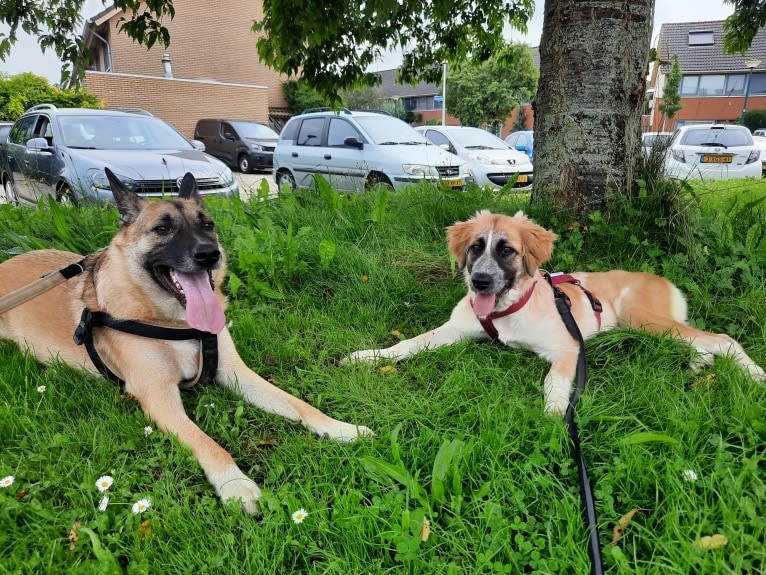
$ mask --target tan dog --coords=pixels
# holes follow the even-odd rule
[[[225,325],[224,308],[227,302],[219,287],[225,276],[224,257],[211,220],[202,208],[194,177],[189,174],[182,181],[178,200],[150,202],[127,190],[107,169],[107,174],[120,212],[121,228],[106,250],[87,257],[85,272],[35,299],[0,316],[0,337],[11,339],[43,362],[60,360],[78,368],[96,371],[84,348],[73,343],[73,334],[84,308],[107,313],[116,318],[134,320],[169,327],[190,328],[218,334],[218,365],[212,365],[215,381],[240,393],[245,400],[267,411],[302,423],[315,433],[346,442],[370,431],[332,418],[265,381],[244,364]],[[239,469],[230,455],[187,418],[180,396],[179,383],[193,381],[201,368],[200,340],[169,341],[133,335],[103,327],[94,329],[95,348],[106,366],[125,382],[125,390],[138,400],[144,412],[163,430],[177,435],[179,440],[191,449],[221,499],[240,499],[247,512],[253,512],[261,490]],[[29,284],[47,272],[55,271],[81,259],[77,254],[47,250],[22,254],[0,264],[0,296]]]
[[[553,289],[538,268],[551,257],[556,235],[531,221],[521,211],[511,217],[482,210],[471,220],[454,224],[447,229],[449,250],[463,269],[469,293],[453,309],[450,319],[442,326],[388,348],[359,351],[349,356],[348,360],[403,359],[418,352],[469,339],[486,339],[490,336],[480,320],[490,321],[497,333],[497,339],[508,346],[531,350],[552,364],[544,382],[545,408],[548,413],[564,414],[569,403],[572,383],[575,375],[579,346],[566,329],[555,306]],[[686,341],[700,353],[691,365],[696,370],[710,365],[715,356],[729,356],[756,381],[763,382],[766,378],[764,371],[751,360],[737,342],[725,334],[715,334],[696,329],[686,324],[687,304],[679,290],[668,280],[652,274],[616,270],[602,273],[572,273],[581,284],[564,283],[559,286],[572,301],[572,312],[584,339],[619,326],[628,326],[654,333],[668,333]],[[602,302],[603,311],[596,313],[585,289]]]

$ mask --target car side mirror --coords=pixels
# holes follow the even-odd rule
[[[42,137],[39,137],[30,139],[26,142],[26,146],[30,151],[43,152],[52,152],[52,147],[48,143],[46,139]]]
[[[356,148],[360,150],[363,149],[364,145],[362,141],[359,140],[355,137],[347,137],[344,141],[344,145],[347,146]]]
[[[205,151],[206,147],[204,143],[198,140],[194,139],[189,141],[195,150],[201,151]]]

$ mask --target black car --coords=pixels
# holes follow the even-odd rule
[[[237,168],[241,173],[247,173],[255,169],[270,170],[273,164],[273,154],[279,135],[267,125],[260,122],[245,120],[200,119],[197,123],[195,129],[195,139],[204,143],[206,152],[216,157],[231,167]]]

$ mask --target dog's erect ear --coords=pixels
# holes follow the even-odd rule
[[[527,274],[533,276],[542,264],[550,259],[557,236],[554,232],[548,230],[530,220],[523,214],[518,213],[513,217],[522,218],[520,229],[523,263]]]
[[[147,202],[134,192],[126,188],[110,169],[105,167],[104,171],[109,182],[111,190],[118,208],[120,215],[120,225],[127,226],[134,222]]]
[[[183,199],[189,199],[200,205],[201,203],[201,198],[198,191],[196,180],[191,172],[187,172],[182,179],[179,191],[179,197]]]
[[[461,269],[465,266],[466,254],[468,248],[473,240],[473,235],[471,221],[459,222],[447,227],[448,251],[453,255]]]

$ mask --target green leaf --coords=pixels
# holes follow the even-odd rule
[[[634,445],[648,443],[662,443],[674,445],[680,444],[678,440],[666,434],[653,432],[638,432],[625,436],[618,441],[618,445]]]

